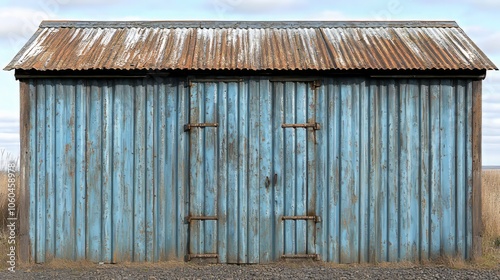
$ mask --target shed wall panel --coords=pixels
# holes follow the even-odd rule
[[[333,78],[323,78],[319,88],[308,82],[271,81],[266,77],[250,77],[235,81],[196,81],[190,86],[182,79],[169,78],[125,79],[26,79],[30,99],[28,143],[21,148],[31,150],[31,155],[23,165],[30,171],[26,175],[30,193],[30,226],[31,253],[35,262],[45,262],[53,258],[82,259],[105,262],[182,260],[190,249],[200,253],[217,251],[220,262],[243,263],[262,263],[279,260],[282,254],[315,253],[324,261],[346,263],[428,259],[442,255],[470,257],[472,245],[472,80]],[[188,215],[217,215],[218,221],[204,221],[193,227],[185,221]],[[305,123],[320,122],[321,130],[281,128],[282,123]],[[282,215],[306,215],[320,215],[322,222],[281,220]],[[194,128],[187,133],[182,126],[193,122],[218,122],[218,128]]]

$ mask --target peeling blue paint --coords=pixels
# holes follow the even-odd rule
[[[406,79],[322,78],[320,85],[308,81],[278,80],[267,77],[255,77],[236,80],[192,80],[188,87],[184,79],[169,78],[125,79],[28,79],[30,100],[28,153],[30,200],[30,230],[31,252],[35,262],[46,262],[53,258],[110,262],[137,261],[183,260],[188,254],[216,254],[221,263],[264,263],[279,260],[282,256],[317,255],[321,260],[339,263],[373,262],[428,259],[442,255],[470,257],[472,242],[471,212],[472,178],[472,81],[457,79]],[[306,124],[319,123],[321,128],[283,128],[281,124]],[[213,123],[218,125],[184,131],[184,124]],[[283,216],[318,216],[322,222],[311,219],[283,220]],[[218,217],[214,219],[188,221],[188,217]]]

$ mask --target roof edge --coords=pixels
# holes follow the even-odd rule
[[[231,76],[260,76],[293,75],[306,76],[311,75],[329,77],[340,76],[357,76],[380,77],[419,78],[437,77],[456,78],[476,78],[485,76],[488,70],[480,69],[456,69],[452,70],[438,69],[337,69],[320,70],[316,69],[306,69],[302,70],[286,69],[267,69],[263,70],[241,69],[177,69],[163,70],[141,69],[103,69],[81,70],[40,70],[32,69],[30,70],[16,69],[15,74],[16,78],[51,77],[59,78],[64,77],[68,78],[81,77],[109,77],[113,76],[122,77],[135,77],[158,76],[164,77],[181,76]]]
[[[75,21],[47,20],[41,22],[40,28],[135,28],[196,28],[278,28],[282,29],[291,28],[385,28],[404,27],[420,28],[424,27],[443,28],[455,28],[460,26],[454,21]]]
[[[493,62],[482,50],[467,34],[462,28],[458,27],[459,31],[460,32],[462,33],[464,37],[468,39],[469,43],[474,47],[491,66],[489,69],[485,69],[488,70],[493,70],[497,71],[499,70],[498,68]]]
[[[41,30],[40,28],[35,31],[35,32],[30,38],[19,51],[15,56],[9,63],[9,64],[2,69],[5,71],[9,71],[17,69],[15,66],[24,53],[34,40],[38,37],[41,32]]]

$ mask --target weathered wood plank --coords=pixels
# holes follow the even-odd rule
[[[283,174],[278,173],[278,184],[274,186],[276,197],[273,197],[273,190],[267,183],[267,179],[274,172],[280,170],[275,161],[273,166],[272,154],[270,151],[277,152],[276,148],[273,144],[272,137],[278,137],[280,130],[275,129],[276,126],[272,123],[272,116],[276,114],[276,99],[278,96],[271,87],[272,86],[267,79],[259,79],[259,103],[260,111],[259,120],[260,124],[259,131],[259,152],[260,156],[259,177],[259,194],[260,198],[259,213],[259,242],[260,240],[259,259],[260,262],[269,262],[276,258],[276,252],[278,248],[282,248],[282,231],[281,222],[273,217],[279,215],[282,208],[282,204],[281,200],[274,200],[280,198],[278,194],[282,188],[281,183]],[[276,234],[275,233],[276,240],[273,242],[273,227],[275,228]],[[275,203],[274,213],[272,206]],[[279,141],[273,142],[276,145]],[[262,248],[268,248],[263,251]]]
[[[55,243],[50,239],[53,239],[55,230],[55,210],[57,206],[55,198],[56,196],[55,187],[55,178],[54,174],[56,166],[54,153],[56,140],[58,136],[55,132],[55,88],[54,83],[47,79],[45,86],[46,108],[44,124],[45,128],[45,144],[47,152],[45,157],[46,169],[46,195],[45,199],[46,207],[46,229],[47,237],[45,243],[46,250],[45,261],[49,261],[55,256]]]
[[[203,129],[193,129],[188,132],[189,136],[189,211],[189,216],[204,216],[204,199],[203,176],[204,157]],[[204,102],[203,93],[204,85],[200,83],[196,83],[191,86],[189,102],[190,102],[189,113],[189,123],[199,123],[203,122],[203,112]],[[204,240],[202,234],[204,221],[194,220],[189,223],[189,254],[204,254]]]
[[[328,110],[328,87],[324,86],[317,89],[315,95],[315,106],[316,120],[321,122],[323,129],[314,132],[317,147],[316,149],[315,162],[316,193],[315,197],[316,201],[316,213],[324,219],[327,219],[328,215],[328,177],[327,167],[328,161],[328,137],[327,128],[329,127]],[[316,224],[316,244],[315,252],[320,255],[322,261],[327,261],[329,249],[327,244],[327,234],[328,226],[325,224]],[[326,79],[322,81],[327,83],[332,80]]]
[[[260,151],[259,147],[260,143],[260,128],[262,124],[260,122],[260,108],[259,104],[260,100],[259,84],[259,80],[249,80],[249,110],[248,139],[249,143],[248,150],[248,166],[249,170],[248,179],[248,263],[259,263],[259,250],[260,246],[259,223],[260,201],[259,196],[260,192],[260,188],[265,187],[261,184],[260,177]]]
[[[155,177],[157,170],[155,167],[157,156],[155,153],[155,128],[158,123],[155,113],[155,95],[152,87],[150,81],[145,81],[144,88],[146,97],[145,106],[145,120],[146,124],[144,128],[145,130],[145,149],[144,153],[145,159],[145,216],[145,247],[146,261],[151,262],[159,259],[155,255],[157,248],[154,233],[156,224],[154,220],[155,215],[154,211],[157,211],[155,206],[157,202],[156,190],[157,188]],[[171,197],[175,197],[173,194]]]
[[[36,99],[32,80],[21,80],[20,83],[20,165],[20,180],[17,186],[19,189],[19,235],[18,240],[19,244],[18,249],[19,263],[29,263],[33,261],[32,256],[32,250],[35,244],[31,244],[30,231],[30,221],[34,221],[31,214],[33,211],[30,197],[32,196],[31,186],[34,185],[33,180],[35,179],[32,173],[34,172],[32,165],[34,161],[33,156],[33,145],[35,139],[33,133],[35,129],[35,122],[34,113],[36,107],[33,106]]]
[[[340,262],[347,263],[354,263],[359,262],[359,169],[359,120],[360,114],[359,101],[360,94],[358,85],[354,85],[346,81],[341,81],[340,91],[341,97],[341,118],[340,139],[341,143],[340,152],[341,165],[340,194],[340,209],[341,213],[340,222]]]
[[[209,127],[201,129],[204,134],[204,186],[204,216],[217,216],[217,193],[218,189],[217,180],[218,168],[217,131],[218,127]],[[204,112],[203,122],[208,123],[217,123],[217,93],[218,83],[206,83],[204,90],[204,98],[203,102],[205,107]],[[204,221],[204,234],[205,244],[204,253],[217,253],[217,221]]]
[[[131,113],[134,121],[134,140],[132,148],[133,150],[133,172],[134,176],[133,185],[133,234],[134,238],[133,243],[133,261],[146,261],[146,223],[145,219],[146,215],[146,189],[153,186],[146,186],[146,129],[147,125],[146,118],[146,94],[145,87],[142,80],[136,80],[131,85],[134,89],[133,93],[134,95],[133,99],[135,100],[133,110]]]
[[[292,128],[287,128],[284,130],[295,130],[296,141],[293,145],[295,146],[295,154],[290,156],[296,162],[295,172],[291,172],[290,175],[294,174],[296,179],[296,183],[294,187],[295,191],[295,201],[291,203],[295,206],[295,211],[294,215],[307,215],[307,196],[308,184],[310,188],[314,188],[313,181],[308,181],[308,175],[314,175],[312,174],[308,174],[307,163],[308,135],[308,129],[300,128],[296,129]],[[306,83],[300,82],[291,82],[296,89],[295,96],[295,104],[293,105],[295,113],[295,119],[293,123],[306,123],[308,119],[306,110],[309,105],[307,102],[307,88],[309,87]],[[296,245],[294,249],[294,254],[302,254],[306,253],[307,245],[307,223],[311,223],[309,221],[301,220],[296,220],[294,223],[296,234],[295,233]],[[285,94],[289,94],[287,91]]]
[[[239,155],[238,146],[238,90],[237,83],[232,82],[228,83],[227,96],[227,178],[227,233],[230,238],[227,239],[227,263],[237,263],[238,261],[239,228],[240,224],[237,210],[240,203],[238,195],[238,153]]]
[[[104,82],[106,81],[98,83],[102,91],[102,160],[101,172],[102,180],[102,198],[101,196],[102,210],[101,216],[102,227],[101,260],[107,263],[112,262],[112,241],[113,237],[112,233],[113,207],[112,209],[113,193],[113,168],[114,163],[113,144],[113,105],[114,101],[113,82]]]
[[[219,139],[218,144],[219,155],[218,172],[219,188],[217,201],[218,207],[218,214],[219,218],[218,223],[218,232],[217,236],[218,240],[218,244],[219,262],[226,263],[228,259],[228,242],[227,244],[228,236],[228,205],[227,201],[228,197],[227,195],[228,189],[228,153],[229,155],[228,146],[228,129],[227,125],[228,121],[228,92],[227,83],[220,83],[218,89],[218,103],[219,116],[218,139]]]
[[[430,202],[430,234],[429,238],[430,250],[429,249],[430,258],[438,258],[441,254],[441,222],[442,218],[441,195],[441,168],[440,159],[441,155],[440,134],[440,98],[441,90],[439,81],[435,80],[431,80],[430,89],[430,115],[432,116],[430,122]]]
[[[420,83],[420,184],[419,188],[420,192],[419,194],[420,208],[420,260],[429,259],[430,226],[430,221],[429,212],[431,200],[430,193],[430,125],[430,121],[433,117],[430,113],[430,88],[428,80],[422,80]]]
[[[456,250],[459,257],[465,258],[466,254],[466,217],[467,203],[466,199],[467,183],[467,175],[466,164],[468,159],[466,156],[466,140],[467,138],[466,123],[467,112],[466,107],[466,82],[462,80],[456,82],[455,96],[456,100],[456,150],[456,216],[457,216],[455,233],[456,243]]]
[[[275,222],[275,234],[274,255],[270,255],[271,259],[279,259],[282,254],[285,254],[285,230],[286,232],[285,222],[280,219],[281,216],[286,215],[285,201],[286,189],[286,185],[288,178],[286,173],[285,152],[285,131],[281,128],[281,124],[285,122],[285,84],[281,82],[272,83],[272,91],[265,92],[261,91],[261,96],[266,95],[266,101],[269,102],[269,109],[275,117],[266,119],[269,129],[273,131],[273,136],[266,137],[266,141],[269,145],[273,144],[272,149],[273,153],[266,156],[266,162],[272,163],[271,169],[262,178],[265,185],[269,186],[273,179],[274,174],[278,174],[276,183],[272,188],[266,187],[266,196],[269,196],[269,203],[267,213],[270,220]],[[272,232],[273,228],[268,226],[267,232]],[[274,213],[272,206],[274,202]]]
[[[59,224],[56,224],[56,233],[54,236],[54,232],[49,232],[49,236],[46,238],[46,204],[45,200],[46,196],[46,181],[45,174],[46,176],[45,139],[45,128],[46,100],[45,85],[41,83],[36,84],[37,89],[36,100],[37,105],[36,116],[36,147],[35,152],[36,172],[37,176],[35,186],[35,204],[37,208],[36,213],[36,219],[34,223],[36,226],[35,233],[36,231],[36,253],[35,262],[45,262],[46,252],[46,242],[57,242],[57,239],[61,238],[62,233],[62,229]],[[56,160],[59,165],[55,172],[65,170],[62,162]],[[62,202],[62,197],[63,193],[59,190],[57,198],[56,196],[57,201]],[[59,141],[62,141],[64,128],[59,129],[60,134]],[[56,215],[56,220],[62,220],[61,212],[59,211]],[[65,103],[61,101],[59,109],[63,107]],[[63,176],[59,176],[61,182]],[[51,245],[54,249],[57,245]],[[62,109],[61,112],[61,119],[62,117]],[[63,126],[60,120],[61,127]],[[53,154],[55,152],[51,150]]]
[[[453,90],[452,92],[453,81],[447,79],[441,81],[440,110],[441,110],[440,133],[440,137],[441,153],[440,157],[441,171],[441,198],[440,203],[442,207],[441,226],[441,238],[442,254],[451,255],[455,252],[455,228],[456,224],[455,211],[455,186],[456,188],[455,176],[456,172],[455,167],[455,116],[455,98]]]
[[[306,214],[314,214],[317,216],[321,216],[321,211],[319,211],[318,205],[323,196],[317,194],[321,192],[322,187],[319,181],[317,169],[318,169],[317,160],[317,151],[321,147],[318,141],[319,134],[317,130],[311,129],[305,129],[307,145],[307,150],[306,155],[307,165],[304,171],[306,177],[304,182],[307,186],[307,193],[305,195],[304,200],[306,204]],[[313,88],[310,84],[306,84],[306,108],[302,109],[306,112],[307,122],[315,123],[317,119],[318,105],[318,95],[322,94],[319,89]],[[305,235],[307,240],[306,249],[306,254],[315,254],[318,252],[316,244],[318,241],[317,237],[321,232],[320,224],[312,221],[305,221],[306,225],[306,231]]]
[[[475,259],[482,257],[482,238],[483,228],[481,216],[482,214],[481,189],[482,155],[481,157],[482,147],[482,81],[478,80],[479,81],[473,81],[472,90],[472,168],[472,228],[472,257]]]
[[[101,261],[102,236],[101,219],[103,214],[102,199],[102,167],[99,163],[105,164],[101,156],[103,147],[101,140],[103,138],[102,131],[102,112],[103,106],[102,97],[102,93],[97,82],[92,82],[89,86],[89,107],[88,122],[86,147],[87,151],[87,163],[86,180],[89,184],[87,186],[87,236],[86,240],[87,244],[87,256],[91,261],[96,262]]]
[[[399,138],[400,134],[399,123],[399,110],[400,106],[399,97],[399,89],[394,80],[388,80],[388,134],[388,173],[388,219],[387,223],[388,231],[388,256],[387,261],[399,261],[399,215],[400,211],[399,206],[399,188],[400,184],[399,171]]]
[[[365,82],[366,81],[359,81],[359,112],[360,116],[359,125],[359,177],[359,245],[359,261],[364,263],[369,261],[369,234],[370,236],[369,224],[370,216],[372,212],[370,208],[370,191],[369,186],[370,168],[369,157],[370,135],[370,128],[369,115],[372,108],[370,106],[370,92]]]
[[[248,109],[249,103],[247,85],[248,85],[247,81],[242,81],[237,83],[238,97],[238,123],[237,121],[238,129],[238,198],[239,202],[238,209],[238,219],[239,223],[238,230],[238,263],[248,263],[248,191],[249,187],[248,182],[249,171],[248,166],[248,160],[249,156],[248,147],[249,142],[248,133],[248,124],[249,120],[248,115],[249,114]]]
[[[284,146],[282,151],[283,154],[284,168],[284,180],[285,184],[283,189],[284,193],[284,215],[289,216],[296,215],[296,191],[297,181],[296,174],[296,145],[296,129],[284,129],[283,138]],[[296,114],[295,109],[296,89],[293,82],[285,82],[284,90],[278,93],[283,96],[284,108],[284,123],[295,123],[295,118]],[[284,227],[284,254],[289,255],[295,254],[296,246],[296,221],[283,221]]]

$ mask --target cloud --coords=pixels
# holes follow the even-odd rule
[[[491,144],[496,145],[500,145],[500,135],[485,135],[487,136],[483,136],[483,143],[491,145]]]
[[[19,120],[19,114],[17,111],[11,110],[8,110],[4,111],[0,111],[0,122],[11,122],[15,121],[18,122]]]
[[[318,14],[311,15],[308,19],[313,20],[335,21],[338,20],[347,20],[352,19],[347,16],[343,13],[339,11],[333,10],[324,10]]]
[[[499,137],[500,135],[500,127],[496,126],[496,127],[487,126],[483,126],[483,137],[491,137],[489,136]]]
[[[83,6],[93,6],[94,8],[97,6],[110,6],[116,4],[127,4],[137,2],[133,0],[71,0],[24,0],[24,1],[16,3],[16,5],[22,5],[22,7],[34,7],[39,8],[43,10],[50,10],[55,13],[61,10],[65,7],[69,8]]]
[[[490,71],[487,73],[487,77],[485,81],[486,84],[490,84],[490,83],[495,85],[498,87],[500,87],[500,71],[494,70],[496,71]],[[500,65],[496,66],[499,67],[500,67]]]
[[[483,33],[482,35],[477,37],[474,41],[483,52],[489,56],[493,55],[497,55],[500,54],[500,48],[498,47],[500,44],[500,31],[494,30],[492,30],[487,33]],[[497,62],[493,61],[497,66],[498,68],[498,60]]]
[[[29,1],[21,2],[16,6],[5,6],[0,9],[0,40],[8,42],[12,48],[19,50],[24,44],[33,34],[43,20],[48,20],[61,19],[59,15],[65,11],[70,9],[74,10],[84,8],[84,7],[95,9],[101,6],[109,6],[120,2],[117,0],[110,0],[106,1],[96,0],[40,0],[36,1]]]
[[[482,50],[489,56],[500,54],[500,49],[497,47],[500,43],[500,32],[498,29],[486,28],[484,26],[473,25],[469,26],[462,27],[466,33],[478,46]],[[499,61],[493,61],[498,67]]]
[[[498,115],[500,118],[500,111],[498,105],[499,103],[500,105],[500,96],[497,95],[500,93],[490,94],[485,94],[485,92],[483,89],[483,95],[482,99],[483,103],[483,112],[490,113],[497,113],[497,117]]]
[[[483,141],[483,165],[500,165],[500,85],[500,71],[488,71],[486,80],[483,83],[483,121],[482,125]],[[471,37],[477,36],[479,37],[487,34],[482,27],[472,31],[465,31],[475,34]]]
[[[487,100],[483,102],[483,110],[484,112],[493,113],[500,113],[500,103],[497,101]]]
[[[19,154],[19,117],[18,112],[10,111],[4,111],[0,113],[0,153],[2,149],[16,156]]]
[[[19,143],[19,135],[15,133],[6,133],[0,132],[0,143],[5,144]]]
[[[0,122],[0,133],[11,133],[18,134],[19,132],[19,124],[17,123],[4,123]]]
[[[19,151],[20,147],[19,145],[20,141],[19,136],[18,134],[10,133],[0,133],[0,154],[2,150],[3,150],[9,153],[15,157],[19,156]]]
[[[489,35],[482,38],[479,38],[476,43],[487,55],[495,55],[500,54],[500,48],[498,47],[500,44],[500,32],[496,31],[498,32],[493,32]],[[493,61],[497,66],[498,68],[498,60],[497,62]]]
[[[255,0],[251,1],[239,0],[205,0],[205,4],[206,8],[211,9],[221,16],[223,16],[228,13],[247,14],[259,14],[270,13],[278,11],[296,10],[305,7],[309,5],[309,2],[304,0],[275,0],[271,1],[265,0]]]
[[[500,6],[500,2],[497,0],[443,0],[439,1],[431,0],[420,0],[416,2],[420,2],[426,4],[430,3],[434,4],[439,3],[437,4],[446,5],[452,4],[455,6],[461,6],[466,5],[476,7],[474,8],[484,9],[487,11],[492,8],[499,8]]]
[[[119,3],[121,2],[117,0],[105,0],[107,1],[99,0],[52,0],[53,1],[65,6],[71,6],[90,5],[109,5]],[[49,2],[49,0],[44,1]]]
[[[465,0],[470,4],[476,6],[474,7],[483,8],[500,8],[500,1],[496,0]],[[456,5],[456,2],[455,3]]]
[[[0,38],[9,42],[13,47],[20,48],[35,31],[41,21],[51,17],[42,11],[26,8],[8,7],[2,9],[0,12]]]
[[[488,71],[486,79],[483,82],[483,100],[486,101],[500,102],[500,71]]]

